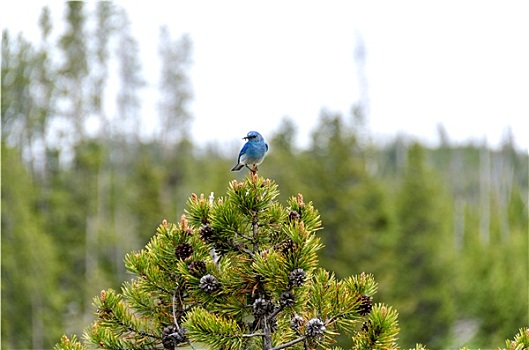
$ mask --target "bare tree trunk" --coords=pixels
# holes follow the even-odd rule
[[[463,248],[464,242],[465,220],[465,213],[466,203],[464,199],[459,196],[456,196],[454,206],[454,211],[453,215],[454,221],[454,245],[455,249],[460,250]]]
[[[484,142],[480,152],[480,233],[481,243],[488,246],[490,239],[490,177],[491,177],[490,170],[491,167],[490,152]]]
[[[509,240],[510,234],[510,228],[508,214],[514,174],[514,168],[507,152],[503,152],[499,155],[498,176],[498,184],[497,188],[498,194],[498,210],[500,229],[500,236],[502,241],[505,242]]]
[[[44,331],[44,326],[42,320],[42,293],[33,293],[31,300],[32,303],[31,307],[32,329],[32,349],[44,349],[44,341],[43,337]]]
[[[454,205],[453,212],[453,225],[454,245],[455,249],[459,250],[463,248],[464,242],[465,220],[465,211],[466,205],[464,189],[465,185],[465,179],[460,176],[463,169],[462,155],[460,151],[456,150],[450,154],[452,155],[450,166],[450,176],[453,186]],[[448,146],[448,136],[443,136],[444,144]]]

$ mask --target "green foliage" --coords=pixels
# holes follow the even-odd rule
[[[301,195],[291,198],[285,208],[275,200],[279,193],[277,186],[273,181],[251,174],[243,182],[231,181],[226,196],[215,199],[192,195],[188,202],[188,208],[178,224],[163,223],[143,250],[127,254],[125,260],[126,268],[137,276],[133,281],[123,283],[120,294],[110,289],[102,292],[94,301],[97,318],[94,324],[86,330],[85,339],[90,343],[102,348],[116,348],[139,349],[154,347],[172,348],[179,343],[203,343],[214,349],[267,349],[306,345],[328,348],[340,333],[354,334],[353,341],[360,348],[375,344],[381,349],[396,348],[397,314],[392,308],[377,304],[372,308],[371,301],[377,287],[372,275],[362,274],[339,280],[330,272],[318,267],[317,252],[323,247],[315,233],[321,229],[319,214]],[[57,347],[66,349],[70,344],[63,339]],[[364,340],[355,340],[357,335]]]
[[[142,317],[143,313],[139,310],[131,310],[123,300],[123,296],[110,289],[101,292],[101,296],[94,299],[94,305],[97,309],[98,321],[86,334],[86,338],[92,343],[100,347],[110,349],[121,349],[146,348],[150,347],[156,343],[156,338],[152,335],[155,327],[160,325],[146,315]],[[124,285],[124,295],[131,295],[126,293],[129,285]]]
[[[416,344],[415,348],[413,349],[418,350],[427,350],[427,349],[424,345],[420,344]]]
[[[413,145],[408,152],[408,166],[396,202],[396,212],[399,222],[393,256],[394,261],[392,265],[388,266],[393,276],[398,276],[399,281],[383,294],[393,305],[398,305],[402,323],[406,325],[401,334],[401,339],[404,346],[412,346],[417,340],[426,344],[427,340],[433,347],[444,347],[451,331],[451,325],[455,316],[454,292],[449,289],[451,279],[455,278],[454,270],[452,266],[453,259],[448,252],[437,249],[437,247],[451,245],[449,227],[443,218],[448,215],[441,199],[442,192],[435,184],[435,177],[425,164],[423,148],[418,145]]]
[[[512,350],[520,350],[529,348],[529,328],[526,327],[519,330],[519,332],[515,335],[513,340],[506,340],[507,349]]]
[[[62,326],[58,321],[60,315],[60,306],[63,294],[55,288],[59,281],[59,261],[57,257],[57,249],[50,235],[41,229],[43,220],[38,210],[37,191],[23,164],[18,160],[17,151],[9,148],[2,142],[1,168],[10,170],[2,173],[1,231],[2,235],[1,253],[2,261],[2,308],[1,347],[14,349],[29,348],[49,348],[55,341],[53,334],[61,330]]]
[[[338,114],[322,111],[318,124],[313,132],[311,145],[305,150],[297,152],[292,144],[295,129],[291,121],[287,120],[272,140],[273,157],[267,160],[273,176],[283,188],[301,191],[316,203],[325,219],[324,224],[328,234],[323,236],[322,241],[327,248],[321,253],[322,266],[334,270],[339,276],[346,276],[363,271],[378,273],[381,263],[382,247],[387,244],[389,229],[391,225],[387,202],[381,187],[368,172],[367,155],[367,147],[361,143],[354,127],[350,126],[345,118]]]
[[[376,349],[384,349],[397,348],[396,342],[397,336],[399,330],[397,326],[397,312],[390,307],[380,304],[376,304],[362,327],[361,331],[353,338],[354,344],[353,349],[363,350]]]
[[[54,349],[57,350],[83,350],[87,348],[83,345],[83,344],[78,341],[77,336],[72,336],[71,339],[65,335],[64,334],[61,338],[59,343],[55,345]]]
[[[523,232],[514,231],[509,242],[498,247],[485,247],[478,244],[464,256],[459,258],[465,262],[463,276],[473,276],[469,278],[462,278],[458,281],[461,303],[466,305],[467,317],[471,319],[480,320],[480,324],[475,339],[470,343],[471,347],[484,347],[488,345],[487,339],[492,339],[496,344],[502,341],[507,333],[527,321],[527,313],[529,309],[527,294],[528,288],[528,265],[520,263],[519,257],[527,254],[528,248],[527,230]]]
[[[138,151],[137,161],[135,162],[127,187],[134,188],[136,184],[143,184],[130,194],[129,208],[136,221],[138,228],[143,228],[154,227],[153,223],[159,221],[163,215],[169,214],[169,210],[165,210],[161,189],[163,186],[164,171],[161,167],[145,149],[147,147],[141,147]],[[141,235],[143,240],[146,241],[150,238],[150,230],[145,230]]]
[[[242,335],[243,331],[234,319],[210,313],[208,310],[198,307],[189,314],[185,323],[187,328],[189,337],[199,342],[203,342],[208,344],[215,349],[243,349],[244,343]]]

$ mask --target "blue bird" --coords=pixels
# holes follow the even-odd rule
[[[269,148],[262,135],[255,131],[250,131],[243,139],[247,140],[247,141],[242,148],[238,156],[237,163],[230,171],[240,171],[245,165],[251,172],[255,173],[257,170],[257,165],[261,164]],[[252,164],[252,168],[248,166]]]

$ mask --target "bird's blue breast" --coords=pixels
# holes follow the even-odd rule
[[[247,164],[259,164],[263,159],[267,151],[268,147],[265,142],[247,142],[241,150],[240,155],[240,162]]]

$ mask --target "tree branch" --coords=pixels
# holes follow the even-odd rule
[[[278,315],[280,311],[281,312],[284,308],[281,306],[277,307],[269,316],[270,319],[272,319]]]
[[[308,337],[304,335],[300,337],[291,341],[277,346],[271,349],[272,350],[278,350],[286,348],[296,344],[300,342],[305,340]]]
[[[258,252],[259,248],[259,245],[257,237],[259,227],[258,222],[258,211],[256,210],[255,209],[253,214],[254,214],[252,218],[253,240],[254,244],[254,252]]]
[[[259,336],[265,336],[265,334],[263,333],[252,333],[250,334],[242,334],[242,337],[245,338],[249,338]]]
[[[175,308],[176,300],[176,294],[178,289],[178,285],[173,292],[172,301],[172,305],[173,317],[174,325],[175,325],[177,330],[180,330],[180,328],[177,321],[176,312],[176,306]]]

